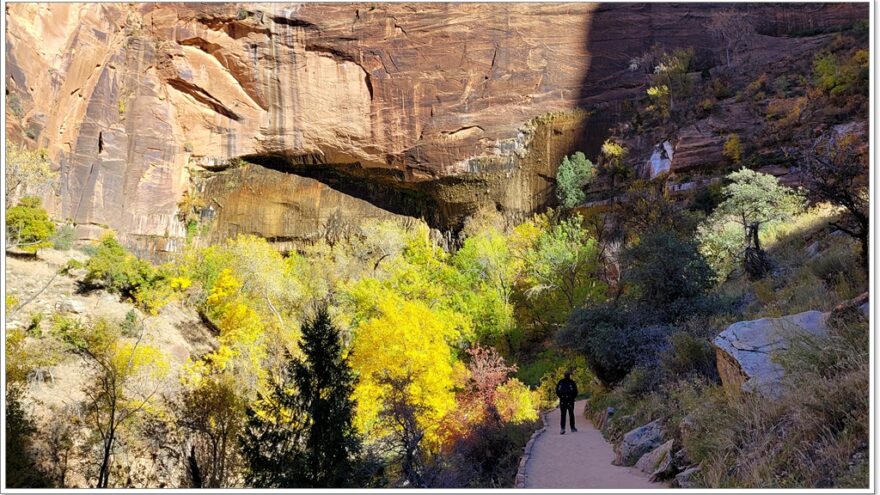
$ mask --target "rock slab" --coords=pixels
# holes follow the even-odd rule
[[[657,448],[662,443],[662,426],[659,419],[640,427],[634,429],[625,434],[622,441],[617,447],[617,453],[614,464],[624,466],[633,466],[643,456],[647,453]]]
[[[775,396],[779,393],[780,381],[784,374],[782,366],[774,361],[774,355],[789,348],[795,340],[822,337],[828,335],[827,314],[815,310],[777,318],[765,318],[734,323],[714,339],[718,369],[724,387],[731,391],[755,392],[768,396]]]

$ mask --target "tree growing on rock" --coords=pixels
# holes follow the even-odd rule
[[[747,48],[754,34],[754,27],[748,17],[742,12],[738,12],[732,9],[727,9],[713,14],[706,26],[710,33],[722,43],[725,63],[729,66],[739,58],[740,53]]]
[[[140,415],[157,407],[161,388],[169,369],[169,363],[159,349],[142,343],[143,327],[135,342],[122,338],[120,326],[104,320],[100,320],[88,327],[77,324],[64,325],[56,329],[58,336],[80,355],[93,372],[82,388],[89,425],[98,435],[100,440],[99,468],[96,483],[97,488],[109,488],[114,453],[122,430]]]
[[[594,165],[586,157],[582,152],[577,152],[572,155],[564,157],[560,165],[556,175],[557,187],[557,197],[564,208],[570,209],[582,203],[586,198],[583,188],[594,178]]]

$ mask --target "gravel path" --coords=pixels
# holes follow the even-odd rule
[[[667,488],[662,484],[649,482],[647,475],[633,468],[615,466],[611,464],[614,457],[612,447],[583,415],[586,401],[579,401],[575,404],[577,432],[566,431],[566,435],[560,435],[559,428],[560,412],[558,408],[549,413],[547,420],[549,424],[547,428],[536,440],[525,468],[525,488],[579,488],[583,489],[604,488],[610,489],[621,488]]]

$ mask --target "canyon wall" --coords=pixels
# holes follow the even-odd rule
[[[311,238],[333,217],[421,216],[438,228],[453,228],[478,207],[492,207],[511,215],[526,215],[552,201],[554,171],[562,156],[578,149],[594,154],[623,102],[643,90],[644,76],[629,69],[629,62],[657,43],[667,49],[692,45],[704,59],[714,57],[719,43],[705,27],[717,4],[380,4],[11,4],[7,6],[6,59],[7,67],[6,134],[15,141],[46,149],[61,178],[57,194],[45,200],[54,217],[76,223],[80,238],[93,238],[108,227],[117,231],[126,244],[146,254],[177,250],[186,239],[186,227],[179,217],[178,204],[197,178],[223,168],[237,179],[197,186],[211,206],[236,212],[215,215],[214,237],[246,232],[282,239]],[[761,4],[732,6],[759,20],[760,43],[754,49],[777,50],[798,45],[791,32],[845,25],[867,17],[867,4]],[[237,171],[239,157],[263,166]]]

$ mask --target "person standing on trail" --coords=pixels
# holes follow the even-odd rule
[[[565,425],[566,411],[570,419],[570,430],[577,433],[577,428],[575,427],[574,408],[575,399],[578,394],[577,385],[571,378],[571,371],[567,370],[564,374],[564,378],[557,383],[556,390],[556,394],[560,400],[560,416],[561,434],[565,434]]]

